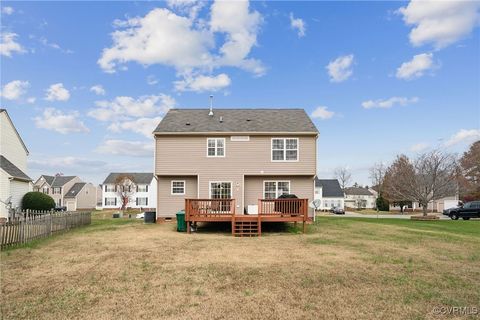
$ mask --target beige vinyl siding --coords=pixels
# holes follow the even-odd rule
[[[290,193],[295,195],[300,198],[305,198],[309,199],[309,202],[313,200],[314,196],[313,182],[314,176],[245,176],[245,208],[249,205],[258,205],[258,199],[263,199],[263,189],[264,181],[290,181]],[[309,209],[309,215],[313,217],[313,209]]]
[[[76,208],[79,209],[90,209],[95,208],[96,204],[96,188],[93,184],[89,183],[87,183],[82,189],[75,199],[77,199]]]
[[[157,217],[175,217],[175,214],[180,210],[184,209],[185,205],[185,198],[197,198],[197,176],[159,176],[157,184],[158,188],[157,189]],[[185,181],[185,195],[171,195],[171,180],[178,181]]]
[[[231,141],[230,136],[225,136],[225,157],[207,157],[206,150],[208,136],[197,136],[174,135],[170,136],[156,136],[156,158],[155,175],[189,175],[212,176],[219,172],[229,175],[256,175],[260,174],[269,175],[316,175],[316,136],[302,136],[290,135],[299,138],[299,161],[286,162],[282,161],[271,162],[271,139],[275,137],[281,138],[285,135],[271,136],[250,136],[250,141]]]
[[[5,112],[0,112],[0,154],[6,158],[21,170],[28,175],[27,166],[27,153],[12,124],[8,118]]]

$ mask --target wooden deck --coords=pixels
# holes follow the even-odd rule
[[[232,236],[261,236],[262,230],[261,226],[263,222],[303,222],[303,232],[305,232],[305,225],[308,220],[308,199],[258,199],[258,214],[252,215],[240,214],[236,213],[235,199],[185,199],[185,219],[187,223],[187,233],[191,232],[190,223],[201,222],[231,222]]]

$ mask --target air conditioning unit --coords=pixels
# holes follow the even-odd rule
[[[247,208],[247,213],[250,215],[258,215],[258,205],[248,205]]]

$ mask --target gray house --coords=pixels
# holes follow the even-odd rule
[[[344,200],[345,196],[343,191],[337,179],[321,179],[315,178],[315,200],[319,201],[318,210],[329,210],[332,208],[344,208]]]

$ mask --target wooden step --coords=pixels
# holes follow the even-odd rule
[[[236,220],[233,227],[234,227],[233,234],[238,237],[248,237],[259,236],[259,230],[258,221],[254,220],[255,221],[237,220]]]

